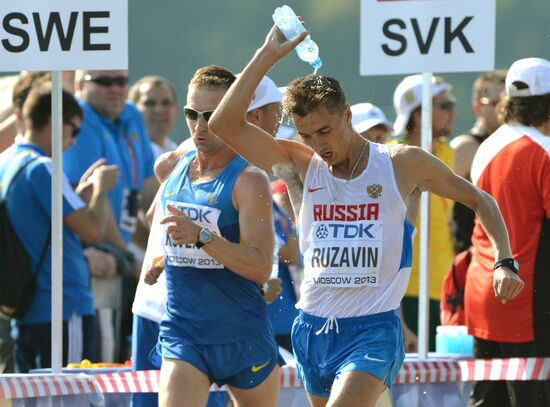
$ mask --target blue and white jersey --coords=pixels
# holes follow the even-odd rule
[[[397,187],[391,158],[387,146],[370,142],[370,153],[367,166],[355,179],[347,180],[334,177],[325,162],[317,155],[312,156],[304,182],[304,193],[298,221],[298,230],[300,249],[303,257],[304,277],[301,287],[301,298],[296,307],[313,316],[342,318],[369,315],[397,309],[405,292],[409,279],[412,256],[412,235],[414,228],[406,219],[406,206]]]
[[[193,244],[181,246],[173,244],[165,232],[163,239],[165,257],[164,261],[168,294],[166,311],[161,322],[161,337],[183,338],[198,344],[223,344],[249,339],[265,333],[270,329],[265,302],[256,283],[236,274]],[[196,155],[196,151],[191,151],[180,160],[168,179],[162,192],[161,204],[165,215],[170,214],[166,208],[169,204],[184,212],[193,221],[232,242],[238,243],[240,239],[239,215],[232,203],[232,193],[235,181],[248,163],[237,155],[217,178],[211,181],[199,184],[191,182],[188,177],[189,165]]]
[[[127,102],[115,123],[108,120],[96,112],[88,103],[81,101],[81,106],[84,112],[84,116],[80,131],[76,140],[76,145],[71,146],[64,152],[63,159],[64,171],[72,184],[77,184],[84,173],[94,162],[101,158],[105,158],[107,165],[117,165],[121,174],[114,189],[110,191],[109,196],[114,216],[124,239],[128,243],[135,230],[137,219],[128,212],[127,199],[132,190],[139,191],[143,190],[143,181],[154,175],[154,159],[150,140],[140,113],[134,105]]]
[[[13,182],[6,203],[9,218],[17,235],[30,258],[32,270],[36,271],[40,256],[50,233],[51,207],[52,160],[42,149],[33,144],[21,144],[17,143],[0,155],[0,179],[3,185],[7,185],[21,166],[35,155],[40,157],[30,163]],[[63,226],[63,318],[66,322],[73,312],[82,315],[94,315],[93,299],[90,287],[88,265],[83,253],[81,240],[69,227]],[[20,322],[24,323],[46,323],[51,321],[51,247],[46,252],[38,274],[36,291],[29,309]],[[65,175],[62,181],[63,207],[63,218],[86,205],[74,191]]]

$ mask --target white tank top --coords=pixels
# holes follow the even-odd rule
[[[311,158],[304,182],[304,191],[298,221],[299,244],[303,259],[304,277],[301,287],[301,295],[296,307],[309,314],[321,317],[353,317],[380,313],[398,308],[408,283],[412,256],[412,234],[414,229],[406,219],[406,206],[398,190],[388,146],[370,142],[370,153],[367,166],[359,176],[350,180],[346,180],[334,177],[325,162],[316,154]]]

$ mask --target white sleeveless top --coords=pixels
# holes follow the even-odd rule
[[[370,142],[370,153],[367,166],[359,176],[350,180],[333,177],[326,163],[316,154],[311,158],[304,182],[304,191],[298,221],[299,244],[303,259],[304,277],[301,287],[301,297],[296,307],[309,314],[321,317],[351,317],[367,315],[393,310],[399,307],[408,283],[412,257],[412,235],[414,228],[406,219],[406,206],[398,190],[388,146]]]

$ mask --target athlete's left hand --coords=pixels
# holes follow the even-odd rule
[[[504,304],[518,295],[524,287],[524,283],[520,277],[510,269],[504,266],[496,269],[493,273],[493,285],[495,297]]]
[[[278,278],[270,278],[264,285],[264,299],[268,305],[276,300],[282,291],[282,287],[281,286],[282,280]]]
[[[197,242],[200,226],[195,223],[180,210],[170,205],[167,205],[168,211],[172,214],[163,218],[160,222],[162,225],[166,225],[166,231],[174,244],[179,245],[193,244]]]

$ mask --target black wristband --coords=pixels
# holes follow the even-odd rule
[[[493,267],[493,270],[497,270],[496,269],[503,266],[508,268],[512,270],[516,275],[519,271],[519,265],[515,259],[511,258],[505,258],[496,262]]]

